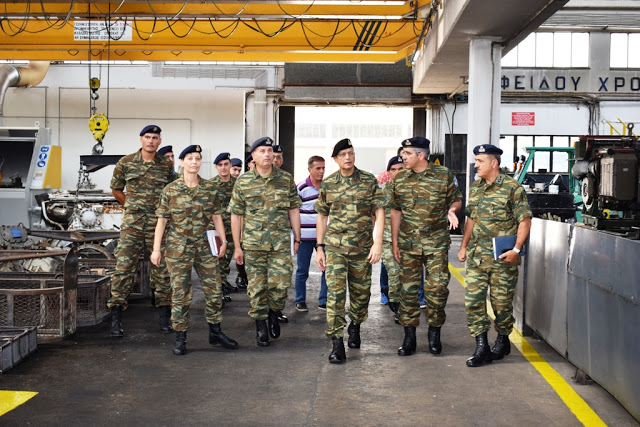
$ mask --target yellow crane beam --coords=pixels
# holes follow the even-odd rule
[[[111,59],[159,61],[164,60],[312,62],[397,62],[411,53],[424,23],[419,11],[431,5],[431,1],[365,1],[359,2],[331,1],[254,1],[168,2],[136,1],[112,2],[101,1],[49,2],[15,0],[0,7],[0,59],[63,60]]]

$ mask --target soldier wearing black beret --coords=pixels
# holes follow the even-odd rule
[[[283,153],[282,146],[278,145],[273,145],[273,165],[278,168],[282,168],[281,167],[283,163]]]
[[[237,158],[232,158],[231,161],[231,174],[234,178],[238,178],[238,177],[242,171],[242,169],[243,163],[241,159]]]
[[[509,336],[514,326],[513,307],[512,303],[518,278],[518,265],[520,261],[520,253],[529,234],[532,214],[523,187],[515,180],[500,170],[500,155],[504,152],[499,148],[488,143],[474,147],[475,163],[478,179],[471,185],[465,213],[467,217],[458,258],[462,262],[467,262],[465,297],[465,308],[470,335],[476,339],[476,350],[466,363],[470,367],[478,367],[501,359],[510,354],[510,345]],[[492,238],[516,235],[514,247],[501,254],[493,254]],[[491,294],[491,303],[495,316],[494,327],[497,332],[497,336],[494,346],[490,348],[487,335],[491,325],[486,306],[487,293]]]
[[[117,251],[116,270],[111,283],[111,297],[107,304],[111,311],[111,323],[110,336],[119,338],[124,335],[121,322],[121,313],[128,307],[127,299],[131,292],[139,258],[146,250],[151,250],[156,219],[155,212],[162,189],[169,183],[173,181],[174,173],[172,161],[157,152],[162,141],[160,127],[156,125],[147,125],[140,132],[141,149],[132,154],[124,156],[118,161],[114,169],[110,187],[115,198],[125,208]],[[160,328],[163,333],[171,332],[170,314],[171,292],[166,266],[163,260],[158,268],[151,268],[150,284],[154,297],[153,302],[159,309],[159,318]]]
[[[457,211],[461,208],[461,194],[457,187],[453,173],[445,167],[431,164],[429,160],[430,150],[430,141],[426,138],[417,136],[402,141],[403,150],[402,155],[405,169],[398,172],[390,190],[391,198],[389,205],[391,209],[392,248],[394,257],[402,266],[398,316],[405,333],[404,341],[398,351],[399,356],[409,356],[416,351],[416,328],[420,322],[420,312],[419,289],[422,278],[423,266],[429,274],[425,277],[424,288],[426,299],[426,314],[428,326],[428,350],[433,354],[440,354],[442,350],[440,335],[441,329],[446,319],[445,308],[449,293],[448,287],[450,279],[448,267],[448,251],[451,242],[449,230],[458,227]]]

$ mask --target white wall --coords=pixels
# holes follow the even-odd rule
[[[163,144],[173,145],[176,155],[189,144],[200,144],[203,148],[204,161],[201,174],[206,179],[216,174],[211,162],[219,152],[228,151],[235,157],[244,158],[245,119],[244,112],[245,89],[217,89],[211,79],[165,78],[153,76],[150,66],[112,66],[109,72],[109,90],[107,86],[107,71],[94,66],[92,76],[101,76],[102,86],[98,91],[99,98],[96,104],[98,113],[107,113],[107,98],[110,126],[103,142],[105,154],[129,154],[140,148],[139,131],[147,124],[158,124],[162,129]],[[78,177],[79,156],[90,154],[95,141],[88,127],[88,120],[91,115],[88,83],[89,75],[87,66],[62,66],[52,65],[43,82],[36,88],[10,88],[6,95],[4,127],[32,126],[38,120],[42,126],[52,128],[52,144],[63,146],[62,183],[64,189],[75,189]],[[101,190],[109,191],[109,181],[113,169],[112,165],[90,176]]]

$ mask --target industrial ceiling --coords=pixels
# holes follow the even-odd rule
[[[197,61],[300,62],[360,62],[395,63],[413,53],[432,6],[432,0],[398,1],[340,1],[334,0],[294,1],[287,0],[267,1],[244,1],[222,0],[196,1],[105,0],[79,1],[11,0],[0,5],[0,59],[59,60],[94,60]],[[101,26],[109,31],[99,31]]]

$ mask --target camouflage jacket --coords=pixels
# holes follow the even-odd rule
[[[323,180],[319,192],[318,199],[315,204],[315,210],[320,214],[329,217],[327,231],[323,241],[326,245],[338,251],[369,250],[373,244],[373,221],[372,217],[376,210],[384,207],[384,197],[374,175],[356,168],[354,172],[350,177],[345,177],[338,171]]]
[[[290,248],[290,232],[291,226],[288,214],[289,210],[298,208],[301,204],[292,175],[281,169],[273,167],[271,173],[265,177],[260,176],[256,167],[237,178],[228,208],[228,213],[244,216],[242,240],[244,249],[253,250],[281,250],[285,247]]]
[[[222,215],[223,222],[229,236],[227,237],[231,238],[230,219],[230,213],[226,211],[231,199],[234,185],[237,179],[231,176],[229,181],[226,182],[221,179],[220,176],[216,176],[210,180],[214,185],[216,189],[220,194],[223,200],[223,206],[224,212]]]
[[[172,181],[173,173],[173,165],[171,161],[163,156],[156,154],[153,160],[149,162],[144,162],[141,155],[140,150],[138,152],[122,157],[116,164],[110,184],[110,189],[124,191],[126,186],[125,210],[139,211],[153,213],[158,205],[159,198],[163,188]]]
[[[206,231],[213,228],[212,215],[223,213],[223,203],[222,196],[210,181],[198,176],[199,184],[194,188],[188,188],[182,176],[168,185],[163,189],[156,215],[168,220],[166,240],[166,245],[188,245],[201,242],[207,242]],[[225,234],[230,232],[226,228]]]
[[[469,246],[468,257],[474,257],[493,256],[492,252],[493,248],[492,241],[493,237],[512,235],[517,233],[519,223],[527,217],[532,217],[532,213],[528,204],[525,191],[519,183],[512,178],[501,173],[493,183],[489,184],[483,179],[477,180],[472,184],[469,194],[469,200],[466,206],[465,214],[474,221],[474,225]]]
[[[398,238],[398,246],[401,252],[414,253],[435,253],[448,248],[450,243],[447,214],[449,208],[452,203],[461,200],[461,192],[455,187],[454,176],[449,169],[429,163],[425,171],[417,173],[409,169],[400,170],[390,188],[391,197],[389,208],[401,211],[402,215]]]

